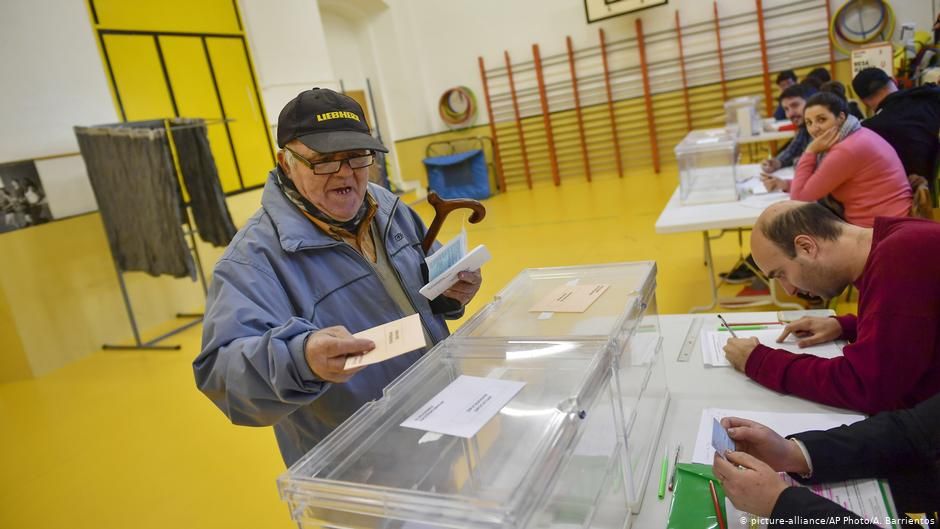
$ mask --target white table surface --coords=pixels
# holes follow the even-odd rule
[[[737,144],[749,144],[774,141],[785,140],[795,136],[795,131],[775,131],[761,131],[759,134],[750,136],[736,136]],[[700,132],[713,134],[728,130],[724,128],[714,128],[710,129],[702,129]],[[784,124],[790,123],[788,120],[777,123]]]
[[[655,224],[656,232],[662,234],[719,229],[732,229],[742,227],[751,227],[765,208],[775,202],[788,199],[788,194],[780,192],[749,196],[734,202],[682,205],[680,201],[680,191],[677,187]],[[738,176],[740,181],[747,177],[759,177],[760,171],[759,164],[738,165]]]
[[[784,140],[789,139],[795,136],[795,131],[789,130],[791,131],[762,131],[760,134],[751,136],[739,136],[737,140],[739,144],[748,144]]]
[[[714,314],[660,315],[663,344],[662,351],[671,398],[654,461],[653,469],[648,481],[640,512],[633,517],[632,524],[633,529],[656,529],[665,527],[672,493],[668,492],[663,500],[658,500],[659,468],[664,455],[669,452],[670,473],[676,442],[683,444],[679,462],[691,461],[702,409],[713,407],[761,411],[812,413],[858,413],[814,403],[796,397],[784,395],[763,387],[730,367],[704,367],[701,350],[698,339],[688,362],[679,362],[677,358],[694,319],[703,318],[703,326],[719,323]],[[776,321],[776,312],[755,312],[751,313],[733,313],[734,322],[757,322]]]

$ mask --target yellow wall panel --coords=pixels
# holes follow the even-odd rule
[[[32,377],[32,371],[18,331],[15,324],[15,315],[13,307],[9,303],[7,297],[0,287],[0,383],[27,379]]]
[[[226,38],[207,38],[206,41],[226,116],[234,120],[229,127],[244,185],[247,187],[264,184],[269,171],[274,167],[273,146],[266,133],[267,123],[259,101],[242,39]]]
[[[97,17],[99,28],[145,31],[218,33],[242,33],[233,0],[201,0],[197,1],[185,0],[89,0],[92,11]]]
[[[105,49],[108,56],[119,96],[127,121],[169,118],[174,116],[172,103],[161,68],[156,46],[153,36],[119,35],[104,35]]]
[[[205,55],[201,37],[160,36],[159,38],[178,110],[180,116],[214,120],[222,117],[215,87]],[[219,177],[224,191],[230,192],[241,188],[228,134],[224,124],[219,123],[206,127],[215,162],[219,172]]]

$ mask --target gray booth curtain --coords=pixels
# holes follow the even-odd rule
[[[227,246],[237,231],[230,215],[209,143],[206,125],[202,119],[173,119],[171,123],[171,131],[178,158],[183,181],[187,191],[197,231],[201,239],[215,246]]]
[[[164,275],[195,278],[195,266],[181,227],[184,221],[181,211],[180,193],[166,136],[161,121],[117,124],[97,127],[75,127],[75,132],[114,257],[122,271],[143,271],[155,276]],[[158,123],[160,128],[153,127],[153,123]]]

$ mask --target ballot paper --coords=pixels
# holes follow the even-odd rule
[[[711,445],[715,452],[724,458],[727,451],[734,451],[736,448],[734,443],[728,434],[724,427],[722,427],[718,419],[713,418],[712,424]]]
[[[850,424],[863,420],[864,416],[855,414],[821,413],[789,413],[709,408],[705,408],[702,413],[693,455],[692,462],[711,465],[713,461],[714,449],[711,445],[714,421],[730,416],[749,419],[765,425],[784,437],[804,431],[815,430],[825,430],[846,424]],[[816,494],[828,499],[864,518],[881,521],[893,519],[894,510],[887,500],[889,496],[886,485],[878,480],[856,480],[852,481],[808,486],[810,490]],[[742,516],[746,519],[751,517],[736,510],[728,512],[729,527],[735,527]],[[782,472],[781,476],[789,485],[803,486]],[[891,524],[880,524],[886,528]]]
[[[472,438],[524,387],[526,382],[460,375],[401,424],[403,427],[466,438]]]
[[[439,296],[452,286],[459,281],[459,272],[478,270],[487,262],[491,259],[491,255],[484,245],[479,245],[429,282],[429,283],[420,289],[419,293],[427,299],[432,300]]]
[[[556,288],[530,308],[529,312],[549,312],[583,313],[609,288],[610,284],[573,284],[569,283]]]
[[[361,355],[348,356],[344,368],[348,370],[381,362],[426,346],[425,336],[419,314],[415,314],[354,334],[355,337],[372,340],[376,346],[373,350]]]
[[[834,358],[842,355],[842,347],[844,343],[840,341],[833,341],[801,348],[796,343],[798,339],[794,334],[790,334],[783,343],[777,343],[776,340],[783,331],[784,326],[771,326],[767,329],[753,330],[734,330],[739,338],[757,337],[764,346],[781,349],[800,354],[810,354],[825,358]],[[715,331],[703,327],[701,334],[701,344],[703,361],[706,366],[723,367],[730,366],[723,349],[728,339],[732,337],[728,330]]]
[[[462,230],[459,234],[425,259],[428,267],[429,276],[429,280],[433,280],[441,275],[442,273],[455,264],[467,254],[467,236],[466,231]]]

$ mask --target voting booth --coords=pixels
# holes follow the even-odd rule
[[[385,390],[382,399],[367,404],[283,474],[278,481],[280,493],[300,527],[372,528],[409,527],[446,528],[627,527],[640,507],[669,400],[661,354],[661,337],[655,299],[655,263],[644,262],[525,270],[452,336],[440,343]]]

